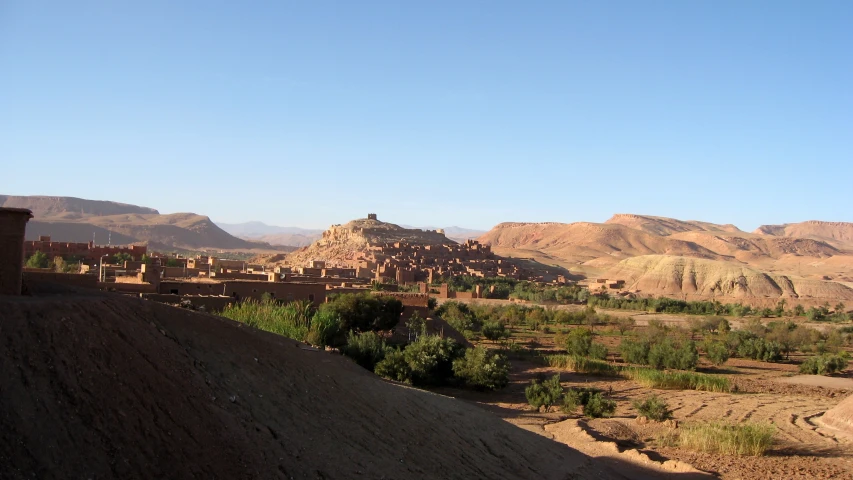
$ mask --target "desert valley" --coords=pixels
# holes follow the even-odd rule
[[[200,213],[160,214],[152,208],[75,198],[0,196],[4,244],[4,309],[3,430],[3,459],[9,478],[52,477],[57,471],[100,478],[148,478],[166,475],[277,478],[409,477],[428,478],[713,478],[853,478],[850,403],[853,379],[847,366],[853,334],[853,224],[820,221],[764,226],[749,234],[734,226],[621,213],[602,223],[502,223],[486,232],[458,228],[452,239],[446,229],[400,227],[372,214],[321,232],[255,223],[219,226]]]

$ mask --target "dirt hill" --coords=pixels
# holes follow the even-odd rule
[[[604,257],[611,258],[614,262],[620,259],[639,255],[662,254],[693,256],[704,258],[719,258],[717,254],[697,244],[654,234],[617,224],[602,224],[579,222],[570,224],[556,223],[503,223],[496,226],[489,232],[479,238],[480,242],[501,248],[539,251],[551,256],[583,262]]]
[[[127,214],[159,214],[157,210],[149,208],[115,202],[82,199],[74,197],[28,196],[14,196],[0,195],[0,207],[15,208],[27,208],[31,210],[36,218],[45,219],[49,218],[70,220],[92,216]]]
[[[512,425],[479,408],[454,399],[382,381],[340,355],[325,352],[218,317],[182,310],[148,301],[109,295],[78,293],[70,296],[0,297],[0,308],[4,313],[0,335],[0,477],[11,479],[95,478],[100,479],[203,478],[280,479],[421,478],[516,478],[521,479],[622,478],[568,447]]]
[[[741,231],[735,226],[730,224],[722,225],[697,221],[685,221],[663,217],[629,214],[616,214],[606,221],[607,224],[618,224],[657,235],[667,236],[675,233],[693,231],[726,232],[734,233]]]
[[[624,260],[604,273],[605,278],[626,279],[626,289],[681,298],[684,293],[701,297],[724,297],[730,299],[741,299],[748,298],[769,299],[774,303],[781,298],[793,298],[814,303],[821,303],[826,300],[853,301],[853,289],[835,282],[824,282],[777,274],[770,274],[730,262],[665,255],[646,255]]]
[[[776,225],[764,225],[756,229],[754,233],[762,235],[769,235],[783,237],[807,238],[825,241],[839,247],[849,250],[853,250],[853,223],[841,222],[829,222],[813,220],[799,223]]]
[[[830,301],[847,298],[849,293],[844,284],[823,282],[833,280],[853,286],[853,243],[845,243],[853,234],[852,223],[810,222],[785,226],[764,226],[754,233],[743,232],[734,226],[640,215],[616,214],[604,224],[588,223],[501,223],[480,238],[481,242],[492,245],[494,252],[505,256],[533,258],[542,263],[560,265],[586,277],[604,277],[614,279],[634,279],[633,287],[651,295],[722,295],[725,288],[715,286],[718,280],[724,283],[744,269],[757,276],[748,287],[724,292],[732,297],[750,301],[783,295],[796,296],[808,295]],[[695,265],[704,265],[697,274],[706,275],[709,280],[699,279],[697,285],[681,285],[684,258],[696,259]],[[763,280],[762,275],[773,281],[778,277],[779,285]],[[785,283],[793,283],[794,287],[786,288]]]
[[[457,243],[442,234],[435,231],[416,229],[408,229],[395,224],[365,218],[351,221],[343,225],[334,225],[324,232],[321,238],[309,246],[298,250],[287,257],[289,263],[295,265],[304,263],[310,260],[323,260],[333,264],[356,258],[371,245],[376,245],[385,243],[404,242],[422,245],[441,245]]]
[[[149,244],[152,248],[193,250],[210,249],[253,250],[259,249],[270,250],[270,245],[259,242],[252,242],[232,236],[214,224],[208,217],[191,213],[160,214],[154,209],[112,202],[87,200],[70,197],[18,197],[0,196],[3,205],[32,209],[35,219],[28,224],[26,235],[27,240],[34,240],[43,235],[50,235],[55,241],[80,242],[91,241],[94,233],[96,243],[106,244],[108,239],[114,244]]]

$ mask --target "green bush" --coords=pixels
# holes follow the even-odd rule
[[[306,339],[307,343],[319,346],[343,346],[345,338],[340,329],[341,322],[339,317],[330,312],[318,311],[313,315]]]
[[[451,339],[428,335],[423,335],[404,349],[404,356],[412,372],[412,383],[416,385],[441,385],[453,378],[453,361],[464,355],[463,348]]]
[[[541,381],[534,379],[531,383],[525,390],[525,394],[529,404],[535,408],[545,407],[546,409],[553,405],[560,404],[563,399],[563,388],[560,383],[560,376],[557,374],[549,379]]]
[[[722,366],[729,358],[729,350],[726,344],[720,341],[706,341],[704,347],[708,360],[716,366]]]
[[[626,363],[643,365],[648,362],[648,357],[651,346],[649,342],[645,340],[638,340],[625,339],[620,344],[619,348],[621,356]]]
[[[777,342],[773,341],[769,341],[761,337],[749,335],[748,332],[738,332],[741,333],[741,338],[736,350],[739,357],[752,359],[767,362],[777,362],[782,360],[782,346]],[[742,334],[747,333],[747,335]]]
[[[375,373],[381,377],[401,382],[412,383],[412,371],[408,363],[405,358],[403,351],[394,349],[386,352],[384,359],[377,363],[375,367]]]
[[[593,393],[583,408],[584,417],[593,418],[610,417],[615,411],[616,407],[616,402],[610,399],[605,399],[601,393]]]
[[[482,327],[481,332],[485,338],[492,341],[496,341],[505,338],[509,337],[509,333],[505,328],[504,324],[498,321],[484,323]]]
[[[464,357],[459,358],[454,361],[452,367],[454,375],[461,380],[468,386],[480,390],[496,390],[504,387],[508,384],[509,374],[509,364],[504,356],[482,347],[465,350]]]
[[[33,255],[28,258],[26,262],[26,267],[33,268],[47,268],[49,265],[49,259],[47,255],[40,251],[36,251]]]
[[[666,401],[654,394],[653,394],[641,400],[635,400],[632,404],[639,414],[655,421],[660,422],[672,418],[672,410],[670,410]]]
[[[569,355],[588,356],[590,348],[592,344],[593,334],[589,329],[583,328],[577,328],[570,331],[565,340],[565,349]]]
[[[229,305],[220,314],[225,317],[259,329],[277,334],[300,341],[305,341],[310,329],[312,319],[314,315],[313,306],[310,302],[294,302],[284,305],[273,302],[260,302],[253,300],[249,300]]]
[[[329,301],[321,305],[320,310],[329,315],[336,316],[341,319],[341,329],[345,331],[352,330],[361,332],[366,331],[389,330],[395,327],[399,323],[403,308],[402,303],[397,299],[392,297],[375,295],[366,293],[362,294],[343,294],[335,296]]]
[[[564,396],[563,403],[561,408],[565,413],[570,414],[574,413],[578,407],[583,407],[587,405],[594,394],[600,393],[600,390],[590,387],[571,387],[566,392]]]
[[[591,343],[588,353],[588,357],[592,359],[599,360],[606,360],[608,352],[606,347],[604,345],[597,343]]]
[[[844,354],[822,354],[824,355],[812,356],[805,360],[799,367],[799,372],[804,374],[821,375],[826,375],[838,372],[845,369],[848,364],[848,355]]]
[[[385,341],[381,336],[374,332],[365,332],[359,333],[349,332],[346,346],[342,349],[342,353],[351,358],[359,365],[369,370],[373,371],[377,363],[384,359],[387,349]]]

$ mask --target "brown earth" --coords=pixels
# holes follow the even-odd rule
[[[491,246],[496,253],[510,257],[528,257],[546,264],[559,265],[583,276],[628,280],[625,290],[647,295],[690,296],[694,299],[730,300],[773,304],[781,298],[803,298],[805,303],[848,301],[853,297],[853,290],[846,284],[853,283],[853,224],[834,222],[805,222],[801,224],[761,227],[753,233],[743,232],[734,226],[639,215],[617,214],[603,224],[583,222],[569,224],[555,223],[501,223],[478,240]]]
[[[34,212],[34,219],[27,224],[26,240],[36,240],[39,236],[50,235],[54,241],[67,242],[90,242],[95,234],[96,243],[106,245],[108,238],[112,244],[147,244],[153,249],[203,250],[208,249],[253,251],[257,250],[272,251],[277,249],[266,243],[249,241],[232,236],[214,224],[208,217],[191,213],[179,213],[163,215],[151,208],[106,201],[87,200],[69,197],[17,196],[0,196],[0,206],[23,208],[28,208]]]
[[[33,297],[0,297],[0,437],[0,478],[141,478],[537,478],[626,478],[567,446],[516,427],[479,408],[451,398],[383,381],[340,356],[221,318],[140,300],[102,293],[68,292],[50,285],[30,285]],[[632,478],[643,478],[636,466],[630,468]]]

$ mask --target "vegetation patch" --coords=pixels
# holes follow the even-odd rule
[[[633,401],[632,405],[637,410],[638,414],[654,421],[661,422],[672,418],[672,411],[666,401],[655,394],[653,394],[643,399]]]
[[[688,389],[713,392],[731,392],[731,387],[728,378],[722,376],[683,371],[663,371],[647,368],[627,367],[622,369],[622,374],[648,388],[680,390]]]
[[[770,423],[756,423],[750,422],[738,424],[730,424],[719,422],[708,423],[683,427],[679,433],[677,442],[679,446],[697,451],[730,455],[737,455],[760,456],[772,445],[777,428]]]
[[[619,376],[619,369],[612,364],[602,360],[598,360],[574,355],[548,355],[543,357],[547,365],[554,368],[564,369],[586,374],[605,376]]]
[[[824,354],[810,357],[803,362],[799,367],[799,372],[804,374],[821,375],[826,375],[838,372],[844,370],[848,364],[849,354],[844,352],[841,354]]]

